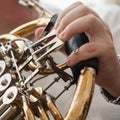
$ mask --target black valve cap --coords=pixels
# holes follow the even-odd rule
[[[65,51],[67,55],[69,55],[78,48],[84,44],[88,42],[89,42],[89,40],[86,34],[84,33],[80,33],[82,34],[77,34],[72,37],[71,39],[66,42],[65,43]],[[85,67],[91,67],[95,69],[97,74],[98,70],[98,59],[97,58],[93,58],[91,59],[90,59],[82,61],[74,66],[72,67],[71,67],[73,74],[75,82],[77,82],[77,80],[80,74],[80,71]]]

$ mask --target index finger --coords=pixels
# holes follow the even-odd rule
[[[54,27],[56,29],[58,26],[61,20],[66,14],[67,13],[76,7],[83,4],[83,3],[79,1],[74,3],[68,7],[62,12],[60,14],[58,17]]]

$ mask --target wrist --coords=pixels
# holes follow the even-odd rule
[[[118,65],[117,69],[113,71],[113,74],[116,74],[112,76],[114,76],[115,77],[111,77],[113,78],[107,82],[109,82],[108,85],[107,85],[103,88],[115,98],[119,96],[120,96],[120,63],[118,60]]]
[[[108,102],[115,104],[120,105],[120,96],[116,97],[112,96],[110,93],[105,90],[106,89],[101,88],[101,93],[103,96],[107,101]]]

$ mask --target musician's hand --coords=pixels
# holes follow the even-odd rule
[[[41,35],[45,28],[46,27],[39,27],[41,28],[37,28],[35,32],[35,36],[39,39],[40,35]]]
[[[119,96],[120,94],[120,67],[114,47],[111,33],[108,27],[93,10],[84,5],[80,2],[76,2],[69,7],[64,10],[59,16],[55,25],[55,28],[59,37],[62,41],[65,41],[72,37],[75,33],[76,34],[83,32],[86,32],[87,36],[88,35],[90,42],[86,44],[79,48],[79,52],[77,54],[73,54],[73,53],[67,58],[67,62],[66,63],[70,66],[72,66],[83,60],[89,59],[90,58],[97,57],[99,60],[99,72],[96,79],[96,83],[107,90],[109,92],[113,95],[115,96]]]

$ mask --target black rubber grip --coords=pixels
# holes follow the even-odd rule
[[[46,33],[46,34],[50,32],[54,25],[58,16],[57,14],[56,14],[52,16],[49,23],[48,24],[45,29]]]
[[[68,55],[69,55],[75,50],[84,44],[88,42],[89,42],[89,40],[86,34],[85,33],[81,33],[81,34],[74,35],[71,39],[66,42],[65,43],[65,51],[67,54]],[[73,73],[74,79],[76,82],[78,78],[81,70],[82,69],[85,67],[93,67],[96,71],[97,73],[98,71],[98,60],[97,58],[93,58],[88,60],[83,61],[72,67],[71,68]],[[55,15],[53,15],[45,30],[46,32],[50,32],[50,31],[54,25],[58,16],[56,13]]]
[[[66,42],[65,43],[65,51],[67,54],[68,55],[69,55],[78,48],[84,44],[88,42],[89,42],[89,40],[86,34],[85,33],[81,33],[81,34],[74,35],[71,39]],[[89,59],[81,62],[71,68],[72,70],[75,82],[76,82],[80,74],[81,69],[83,69],[85,67],[91,67],[95,69],[97,73],[98,71],[98,59],[96,58],[91,58],[93,59]]]

